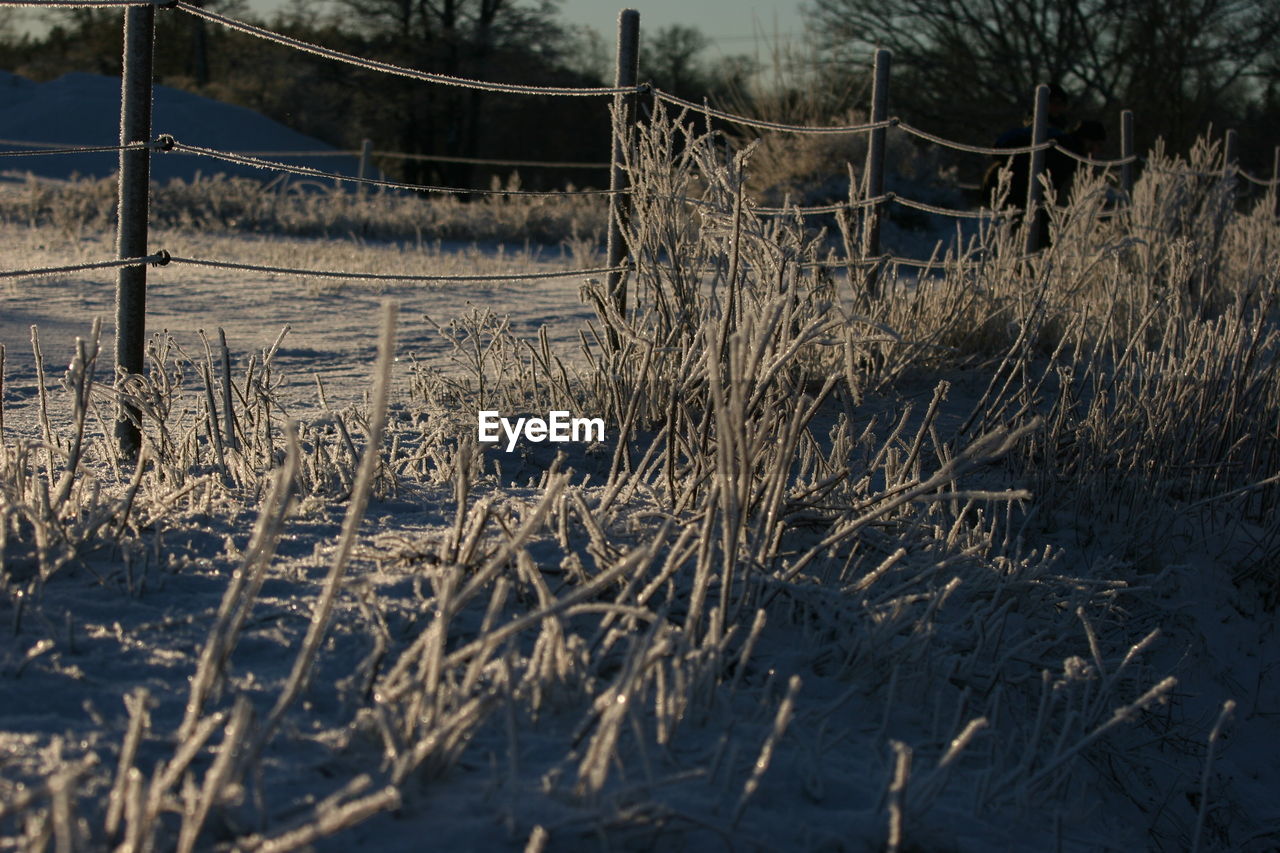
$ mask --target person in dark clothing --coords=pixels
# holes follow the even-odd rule
[[[999,173],[1002,168],[1009,168],[1011,175],[1008,194],[1002,207],[1024,207],[1027,194],[1027,176],[1029,172],[1031,156],[1027,153],[1009,156],[997,156],[984,175],[981,191],[982,202],[995,206],[994,193],[998,185]],[[1078,153],[1081,139],[1066,131],[1071,102],[1067,93],[1060,85],[1050,84],[1048,96],[1046,138]],[[1030,146],[1032,142],[1035,90],[1029,94],[1029,110],[1025,123],[1021,126],[1007,130],[999,135],[993,144],[994,148],[1020,148]],[[1055,188],[1060,180],[1069,184],[1075,172],[1069,165],[1073,161],[1054,147],[1046,151],[1046,170],[1052,174],[1056,171],[1059,177],[1055,178]]]
[[[1056,144],[1045,151],[1044,168],[1060,202],[1064,201],[1082,164],[1076,157],[1097,158],[1106,139],[1105,129],[1100,122],[1088,120],[1080,122],[1069,132],[1051,131],[1046,138]],[[989,168],[983,181],[983,200],[994,204],[993,194],[997,186],[999,173],[1002,168],[1008,168],[1011,173],[1009,193],[1004,206],[1020,207],[1025,203],[1031,155],[1025,153],[997,159]],[[1017,148],[1030,146],[1032,142],[1032,128],[1026,127],[1002,134],[997,147]]]
[[[1048,130],[1051,135],[1065,133],[1069,124],[1072,101],[1066,90],[1057,84],[1050,84],[1047,105]],[[1034,111],[1037,86],[1027,96],[1025,119],[1023,126],[1007,131],[997,139],[995,147],[1014,147],[1011,143],[1001,142],[1004,136],[1029,131],[1034,119]]]
[[[1068,132],[1049,124],[1047,140],[1056,144],[1044,151],[1044,170],[1059,204],[1064,204],[1082,164],[1077,158],[1097,158],[1107,137],[1106,128],[1099,122],[1085,119]],[[994,207],[1001,202],[997,198],[1001,169],[1009,169],[1009,191],[1000,207],[1022,207],[1027,205],[1027,182],[1032,154],[1016,154],[999,158],[987,170],[982,183],[982,203]],[[1000,134],[995,146],[1004,149],[1018,149],[1032,144],[1032,127],[1019,127]]]

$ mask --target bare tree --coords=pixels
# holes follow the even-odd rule
[[[697,28],[676,24],[661,28],[652,36],[642,40],[640,58],[641,76],[678,95],[687,96],[705,89],[705,83],[701,56],[711,43],[709,38]]]
[[[894,54],[894,104],[936,128],[981,138],[1025,108],[1027,93],[1039,82],[1058,82],[1095,110],[1136,109],[1146,130],[1155,128],[1178,143],[1204,130],[1205,123],[1230,115],[1264,88],[1265,60],[1280,49],[1280,0],[808,0],[806,7],[815,41],[831,60],[865,66],[870,46],[890,47]]]

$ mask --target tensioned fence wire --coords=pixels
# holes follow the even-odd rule
[[[923,130],[898,119],[893,119],[894,125],[908,134],[944,147],[963,152],[995,156],[1005,156],[1030,153],[1055,147],[1056,143],[1050,140],[1037,144],[1013,147],[1000,147],[972,145],[951,140]]]
[[[18,270],[0,271],[0,278],[39,277],[66,274],[104,269],[111,269],[149,265],[163,265],[171,259],[168,253],[162,251],[148,256],[103,261],[61,266]]]
[[[146,6],[166,6],[169,0],[0,0],[0,6],[23,7],[68,8],[88,8]]]
[[[1253,184],[1265,188],[1269,188],[1276,187],[1280,182],[1280,177],[1274,177],[1270,179],[1264,179],[1257,177],[1242,169],[1236,169],[1235,174]]]
[[[767,206],[752,207],[752,211],[758,215],[773,216],[806,216],[831,214],[858,208],[868,207],[888,199],[886,195],[870,199],[839,202],[822,205],[803,206],[799,205]]]
[[[166,263],[231,270],[316,278],[390,282],[395,281],[437,283],[494,282],[511,282],[598,276],[630,270],[628,265],[582,269],[519,273],[424,275],[418,274],[364,273],[335,270],[297,268],[222,261],[166,255]]]
[[[394,152],[372,151],[371,156],[386,159],[394,159],[512,167],[551,168],[587,169],[612,169],[612,163],[561,161],[541,161],[498,159]]]
[[[751,118],[719,110],[704,104],[700,104],[675,96],[656,88],[651,90],[656,100],[678,106],[684,109],[724,120],[739,125],[758,129],[808,135],[832,135],[864,133],[893,126],[897,120],[893,119],[856,125],[834,126],[813,126],[789,124]]]
[[[1124,157],[1109,159],[1092,158],[1078,153],[1060,144],[1059,140],[1052,140],[1056,149],[1061,153],[1082,164],[1094,167],[1105,168],[1127,165],[1139,162],[1141,158],[1136,153]]]
[[[500,159],[371,150],[368,155],[374,158],[514,167],[585,169],[609,169],[613,164],[601,162],[552,161]],[[229,152],[240,156],[261,157],[360,157],[365,153],[360,149],[314,151],[300,150],[237,151]]]
[[[173,7],[235,31],[279,44],[296,50],[368,70],[420,81],[484,91],[512,94],[550,96],[610,96],[636,93],[645,88],[640,86],[618,87],[555,87],[500,83],[426,72],[376,60],[368,59],[280,34],[268,29],[180,1]]]
[[[22,150],[0,151],[0,157],[17,156],[36,156],[101,153],[148,149],[156,147],[154,143],[131,143],[120,145],[107,145],[91,146],[56,143],[45,143],[0,139],[0,145],[19,146],[29,146],[31,150]]]
[[[338,270],[285,267],[175,256],[164,250],[147,256],[59,266],[5,271],[0,271],[0,278],[33,278],[123,267],[181,265],[301,277],[386,282],[456,283],[479,282],[513,282],[600,276],[630,270],[628,265],[568,270],[560,270],[526,273],[462,274],[440,274],[434,275],[354,272]]]
[[[830,214],[894,203],[909,208],[932,214],[956,218],[989,219],[1020,214],[1021,209],[1007,207],[1000,210],[982,208],[975,210],[944,207],[906,198],[894,192],[887,192],[876,197],[811,206],[792,205],[776,206],[757,206],[750,208],[754,214],[768,216],[808,216]],[[717,207],[710,202],[687,198],[683,200],[702,207]]]
[[[554,161],[502,159],[424,154],[377,150],[371,150],[369,156],[384,159],[394,159],[511,167],[585,169],[608,169],[613,164],[601,162]],[[0,156],[27,156],[113,152],[161,147],[160,142],[91,146],[68,143],[55,143],[24,140],[0,139],[0,146],[9,146],[19,150],[0,151]],[[267,150],[233,151],[227,153],[238,156],[263,158],[278,157],[321,158],[354,157],[362,156],[363,150]],[[7,4],[0,0],[0,7]]]
[[[587,189],[581,190],[541,190],[464,188],[399,182],[382,179],[346,175],[305,166],[267,160],[252,156],[185,144],[167,135],[161,135],[158,146],[161,151],[197,155],[269,171],[277,171],[302,176],[384,188],[429,193],[470,194],[486,195],[565,196],[615,195],[629,193],[630,190]]]
[[[887,194],[888,200],[901,206],[933,214],[955,218],[984,219],[998,218],[1020,214],[1022,210],[1015,208],[1004,208],[1000,210],[985,208],[974,210],[965,210],[934,205],[906,198],[892,192]]]
[[[861,268],[906,266],[924,270],[965,271],[979,269],[990,263],[991,258],[957,259],[948,260],[944,258],[918,259],[886,254],[878,256],[827,262],[822,265],[829,267],[857,267]],[[1021,262],[1029,259],[1031,255],[1021,254],[1009,259],[1015,262]]]

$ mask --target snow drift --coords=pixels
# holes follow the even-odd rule
[[[17,142],[41,145],[96,146],[117,144],[119,134],[120,79],[76,71],[42,84],[5,71],[0,76],[0,151],[21,149]],[[336,155],[334,147],[297,132],[248,109],[157,84],[154,88],[153,135],[168,134],[189,145],[234,152],[315,152],[310,155],[265,158],[347,175],[357,174],[358,158]],[[0,157],[0,170],[31,173],[44,178],[68,179],[74,176],[106,177],[116,172],[118,157],[114,152],[88,154],[11,156]],[[152,158],[152,179],[157,181],[190,180],[198,174],[268,178],[277,173],[197,155],[165,152]]]

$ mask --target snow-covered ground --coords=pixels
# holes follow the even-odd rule
[[[119,141],[120,111],[120,78],[73,71],[47,83],[38,83],[6,71],[0,71],[0,151],[22,151],[25,146],[9,143],[35,143],[39,146],[113,146]],[[227,152],[252,152],[293,165],[350,175],[357,175],[358,163],[355,157],[335,155],[333,147],[284,126],[250,110],[158,84],[154,88],[152,128],[154,138],[164,133],[187,145]],[[109,177],[118,167],[118,154],[108,152],[41,156],[7,156],[0,158],[0,170],[32,173],[43,178]],[[196,175],[222,174],[267,179],[271,173],[252,167],[176,151],[152,158],[151,179],[164,183],[177,179],[189,181]],[[289,152],[291,156],[275,157],[267,152]],[[315,156],[299,156],[299,152],[315,152]]]
[[[988,561],[979,530],[932,531],[910,525],[866,529],[860,579],[901,545],[907,552],[880,583],[903,583],[937,608],[923,621],[901,621],[913,604],[863,587],[797,582],[767,587],[766,623],[749,655],[742,645],[750,617],[719,660],[669,670],[705,675],[702,685],[666,684],[615,721],[613,707],[627,700],[628,645],[693,655],[664,621],[633,618],[611,654],[592,659],[605,634],[567,616],[563,624],[590,659],[589,675],[556,687],[505,686],[520,698],[477,724],[398,787],[397,807],[317,843],[325,850],[585,849],[871,850],[884,848],[899,820],[904,851],[1187,849],[1277,850],[1280,843],[1280,632],[1259,588],[1232,584],[1228,570],[1268,547],[1274,531],[1222,519],[1204,536],[1195,515],[1174,516],[1164,541],[1140,555],[1124,549],[1132,537],[1087,505],[1021,526],[1022,544]],[[136,532],[136,545],[93,549],[42,584],[36,600],[0,597],[0,802],[92,753],[102,762],[77,787],[84,821],[100,821],[129,719],[123,699],[138,687],[149,690],[151,727],[135,758],[144,773],[171,754],[193,675],[223,595],[248,546],[262,495],[195,484],[173,493],[171,513]],[[545,325],[550,346],[570,361],[594,312],[580,300],[578,278],[522,283],[377,286],[173,265],[149,271],[149,329],[169,331],[198,364],[204,355],[196,330],[225,329],[237,376],[289,326],[275,362],[280,398],[302,420],[321,417],[317,377],[331,409],[358,412],[369,394],[382,300],[399,303],[390,427],[408,444],[419,422],[443,424],[454,444],[475,426],[463,413],[430,413],[412,391],[414,371],[460,372],[436,327],[481,306],[510,317],[515,335],[532,341]],[[212,846],[309,822],[313,806],[367,773],[376,792],[405,748],[367,710],[374,679],[431,624],[440,550],[455,522],[453,483],[404,474],[371,504],[315,676],[246,789],[219,802],[200,842]],[[248,697],[261,721],[289,670],[333,554],[346,504],[341,491],[309,498],[291,518],[222,686],[207,703],[228,712],[234,695]],[[57,382],[94,317],[102,318],[109,353],[114,274],[108,272],[0,282],[5,451],[40,435],[30,327],[38,327],[49,385]],[[564,262],[482,252],[419,253],[395,247],[174,234],[152,239],[178,256],[422,273],[556,268]],[[604,540],[579,545],[549,523],[533,532],[527,552],[555,596],[575,588],[574,571],[595,571],[652,538],[666,510],[642,491],[600,515]],[[528,444],[512,455],[491,450],[476,494],[511,531],[539,501],[551,451]],[[985,376],[915,376],[858,408],[859,425],[894,422],[910,403],[920,412],[940,378],[953,384],[936,422],[945,433],[981,396]],[[110,255],[107,242],[70,247],[54,233],[9,226],[3,233],[5,267],[28,268]],[[604,500],[613,447],[570,447],[574,491],[594,511]],[[538,606],[539,585],[511,570],[514,599],[496,618]],[[515,643],[486,669],[476,695],[506,666],[516,672],[530,644]],[[1170,675],[1178,680],[1160,699],[1113,722],[1112,715]],[[664,690],[676,699],[690,697],[674,731],[658,737]],[[608,784],[581,791],[592,749],[605,749]],[[479,631],[482,606],[459,615],[453,650]],[[983,487],[1017,486],[1017,473],[995,464],[980,469]],[[5,849],[39,836],[39,827],[2,822]],[[196,794],[176,784],[163,818],[190,810]],[[1208,761],[1209,735],[1227,699],[1236,709]],[[679,573],[665,583],[674,607],[692,581]],[[945,567],[922,579],[907,568],[934,557]],[[28,571],[11,547],[5,572]],[[487,714],[486,704],[437,713]],[[1128,651],[1158,628],[1160,633],[1127,660]],[[613,748],[598,740],[618,721]],[[186,376],[194,400],[201,380]],[[546,688],[536,703],[521,693]]]

